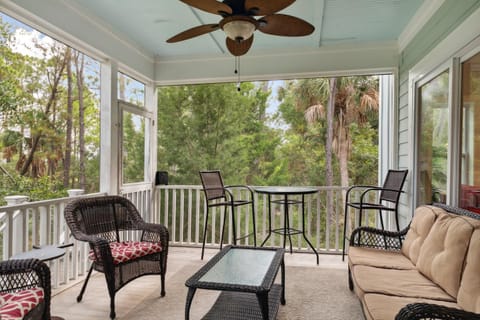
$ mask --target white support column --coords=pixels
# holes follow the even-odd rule
[[[152,117],[145,129],[145,147],[146,145],[145,154],[145,182],[152,182],[152,186],[154,186],[154,181],[157,163],[157,111],[158,97],[157,90],[153,83],[149,83],[151,84],[146,84],[146,90],[145,94],[146,98],[146,109],[152,113]]]
[[[105,192],[109,194],[118,194],[121,174],[120,167],[119,135],[121,131],[119,127],[119,112],[117,94],[117,89],[118,67],[116,63],[109,61],[101,63],[101,105],[100,116],[101,120],[100,137],[100,192]]]

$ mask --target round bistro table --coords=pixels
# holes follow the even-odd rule
[[[263,246],[270,237],[272,232],[283,235],[284,237],[283,246],[285,249],[287,236],[288,236],[290,248],[290,253],[292,253],[292,244],[291,235],[302,234],[305,240],[316,255],[317,265],[319,264],[319,256],[317,251],[307,237],[305,233],[305,195],[317,193],[319,189],[314,187],[286,186],[273,187],[271,186],[267,186],[263,187],[253,187],[255,192],[268,195],[269,233],[260,246]],[[284,205],[284,223],[282,228],[272,229],[271,218],[271,204],[274,203]],[[294,205],[297,204],[301,204],[302,212],[302,230],[290,227],[289,210],[289,205]],[[277,195],[284,196],[280,199],[272,200],[272,195]],[[301,196],[301,200],[296,197],[292,198],[288,196]]]

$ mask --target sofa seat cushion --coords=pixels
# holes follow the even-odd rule
[[[114,264],[118,264],[122,263],[148,255],[160,252],[162,251],[162,247],[160,243],[152,242],[125,241],[127,242],[111,242],[110,245],[111,252],[113,259]],[[90,260],[95,260],[95,255],[92,249],[89,255]]]
[[[355,290],[361,301],[366,293],[377,293],[389,295],[416,298],[421,298],[454,302],[456,300],[439,287],[416,270],[403,270],[379,268],[368,266],[357,265],[353,267],[352,274],[355,285]]]
[[[401,252],[407,257],[415,264],[417,263],[420,251],[420,250],[434,223],[440,213],[445,212],[443,209],[433,206],[421,206],[416,209],[409,229],[404,240],[402,245]]]
[[[381,268],[404,269],[415,269],[415,265],[406,257],[400,252],[386,251],[372,248],[358,247],[350,247],[348,254],[348,262],[351,269],[354,265],[363,265],[377,267]]]
[[[473,233],[470,242],[463,274],[457,298],[459,304],[464,310],[476,313],[480,313],[480,275],[479,277],[480,269],[480,229],[476,229]]]
[[[0,319],[5,320],[21,319],[44,300],[44,292],[42,288],[38,287],[19,291],[15,292],[6,292],[0,293]]]
[[[421,273],[434,282],[452,296],[456,298],[460,284],[465,258],[469,244],[476,222],[472,219],[444,212],[439,215],[431,229],[421,248],[419,257],[416,266]]]
[[[446,306],[446,307],[459,308],[457,304],[453,302],[416,298],[399,297],[380,294],[366,294],[362,302],[365,316],[367,320],[375,319],[376,320],[393,320],[399,311],[405,306],[412,303],[429,303]]]

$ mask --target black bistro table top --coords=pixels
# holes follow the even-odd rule
[[[259,193],[270,194],[281,194],[285,195],[306,194],[312,194],[318,192],[318,188],[314,187],[302,186],[260,186],[258,187],[253,187],[254,190]]]
[[[284,284],[285,279],[284,248],[266,248],[239,246],[227,246],[208,261],[205,265],[186,281],[185,285],[189,288],[185,311],[185,319],[189,319],[189,311],[196,289],[218,290],[223,291],[213,306],[203,319],[275,319],[280,303],[285,304]],[[281,267],[281,284],[274,284],[275,279]]]

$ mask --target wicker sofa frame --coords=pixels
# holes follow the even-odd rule
[[[469,312],[462,310],[434,304],[426,303],[415,303],[407,305],[400,310],[394,320],[418,320],[422,319],[467,320],[480,320],[480,315],[475,313]],[[384,250],[400,251],[404,239],[409,229],[410,225],[398,232],[386,231],[369,227],[360,227],[353,230],[350,240],[350,246],[358,246]],[[432,204],[454,214],[467,216],[475,219],[480,220],[480,215],[474,213],[467,210],[438,203]],[[350,290],[354,290],[354,285],[350,268],[348,269],[348,281]]]
[[[49,267],[42,261],[35,259],[23,259],[19,260],[8,260],[0,262],[0,292],[4,293],[9,292],[14,292],[27,289],[39,287],[43,288],[44,294],[44,300],[28,313],[23,319],[26,320],[35,320],[39,319],[46,320],[50,320],[51,285],[51,277]]]
[[[95,257],[80,293],[77,298],[77,302],[81,301],[89,279],[93,270],[104,273],[110,297],[110,318],[115,319],[115,293],[132,280],[145,275],[159,274],[161,279],[161,296],[165,296],[165,276],[167,268],[167,262],[169,239],[169,233],[167,228],[160,224],[146,223],[142,218],[132,202],[122,196],[100,196],[102,197],[80,198],[73,200],[66,206],[64,211],[65,219],[73,235],[76,240],[88,242]],[[114,264],[110,247],[110,242],[121,242],[124,241],[134,241],[161,242],[162,251],[120,263]]]

